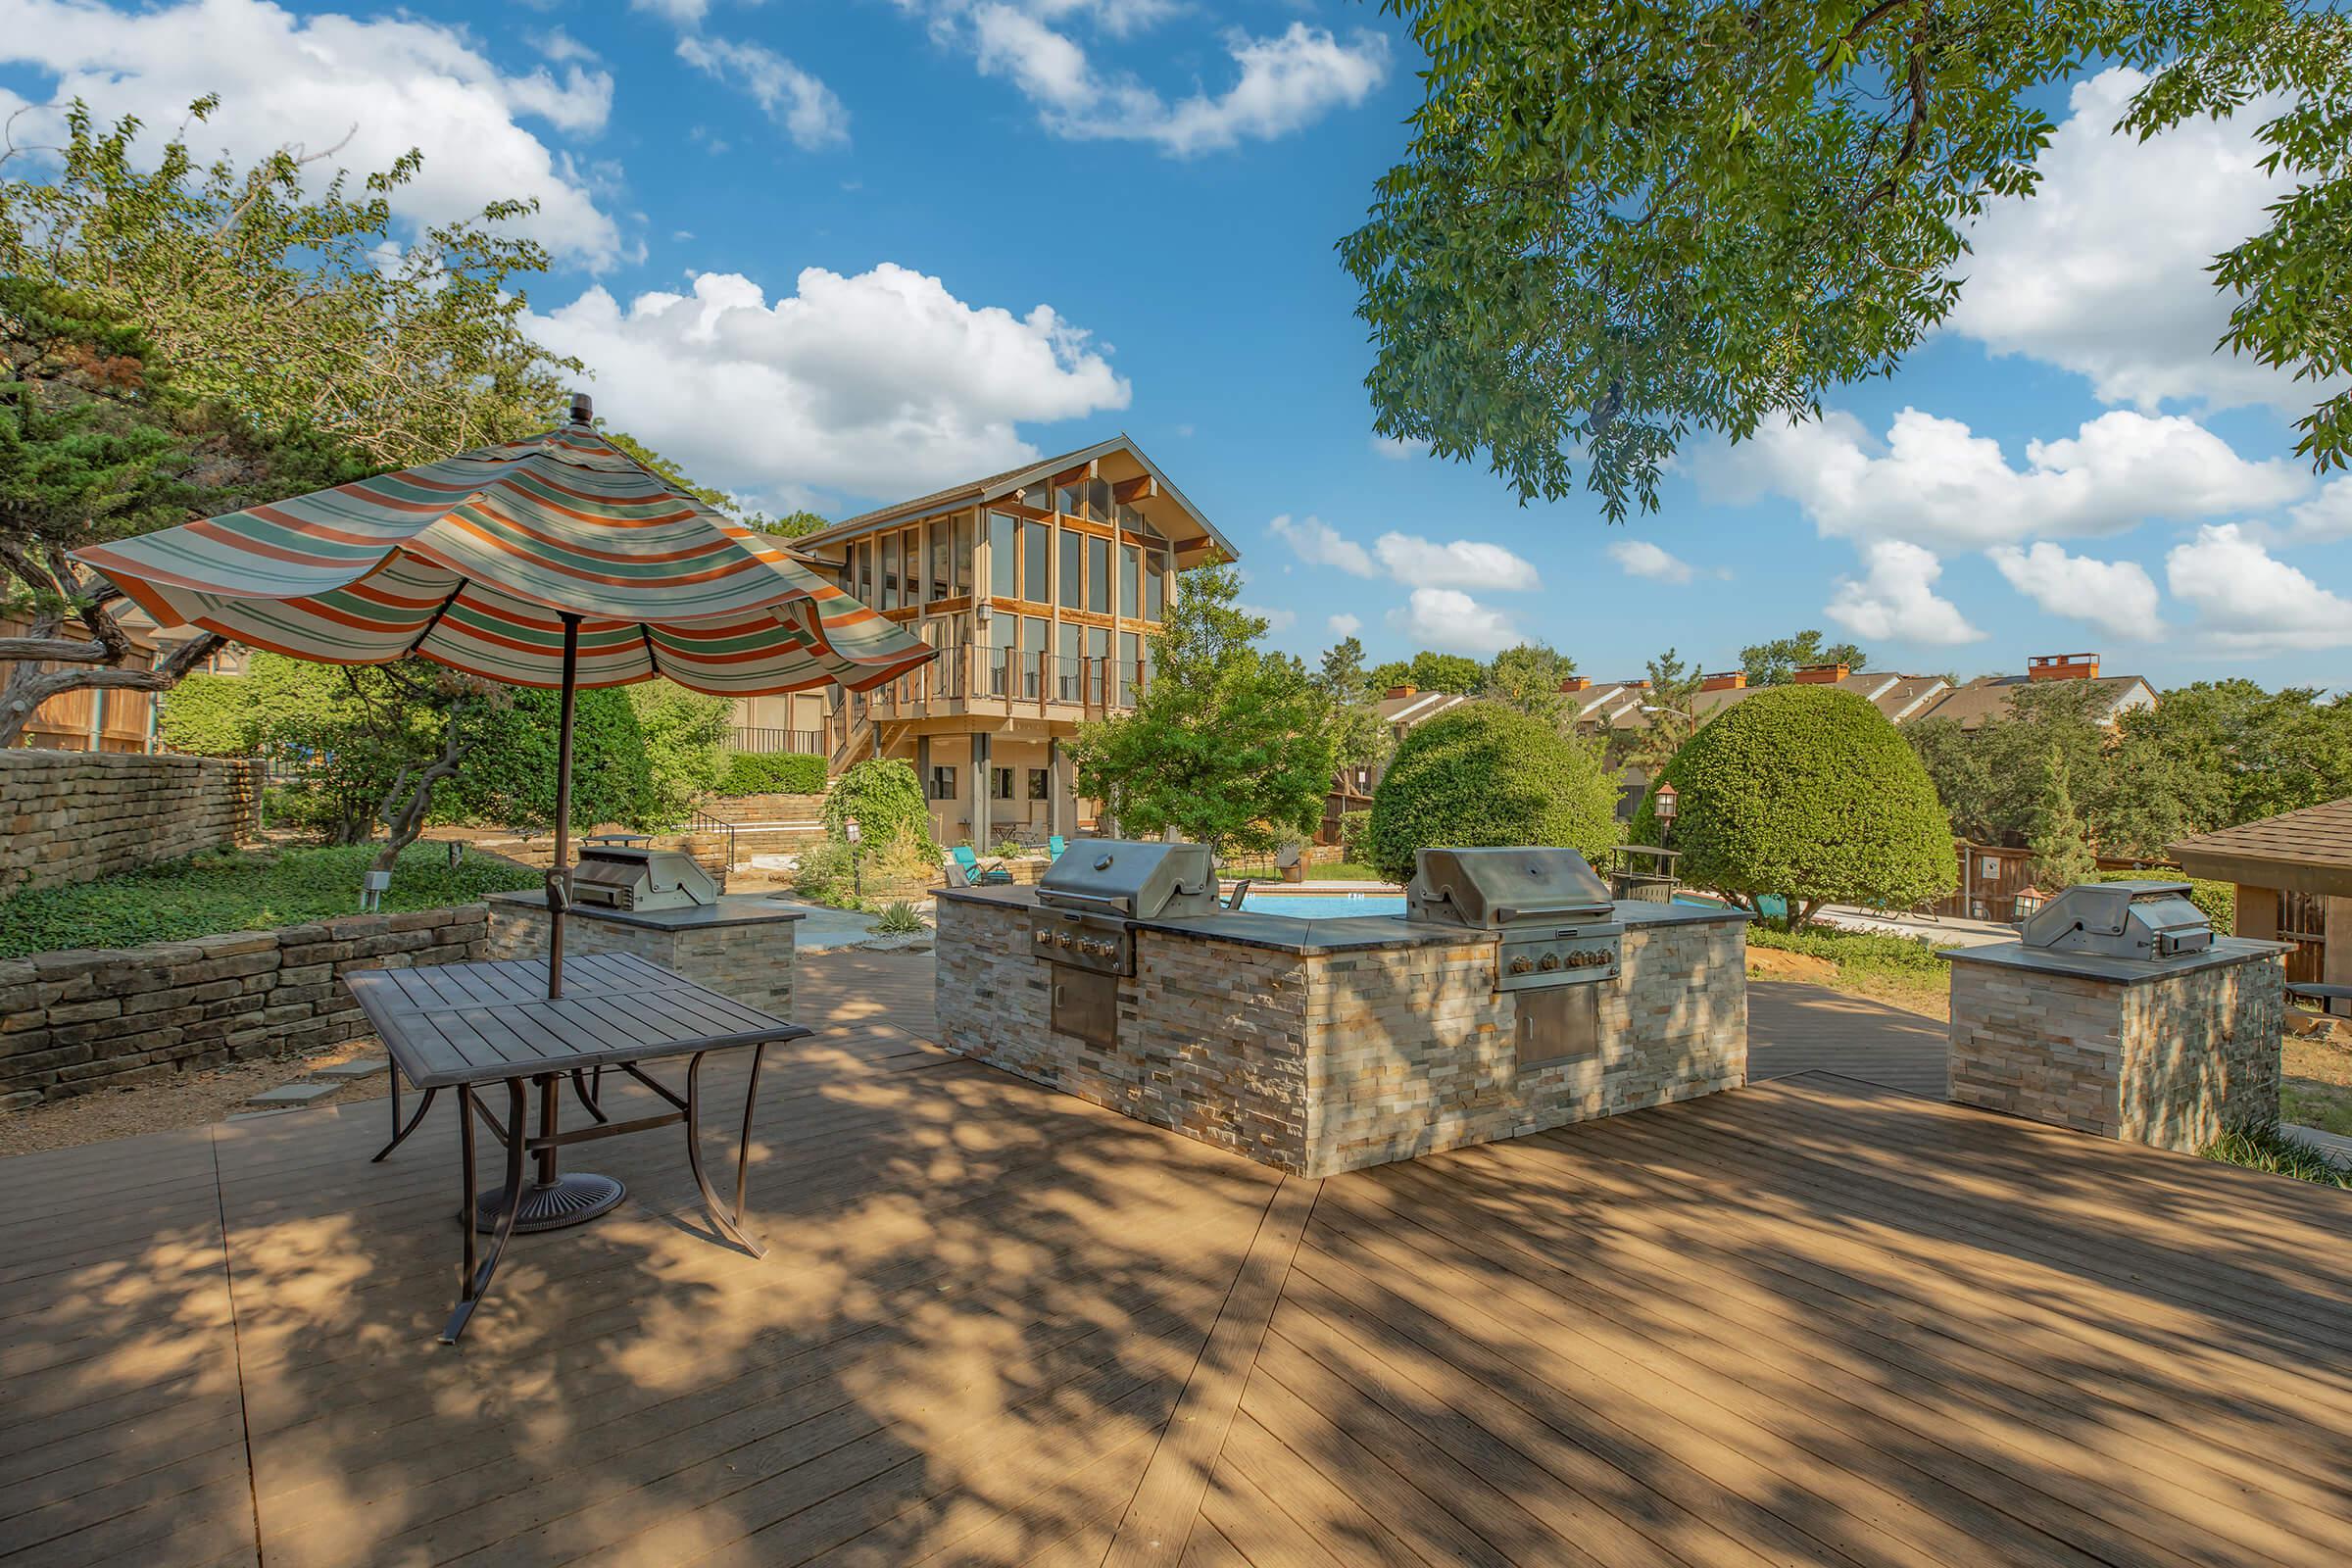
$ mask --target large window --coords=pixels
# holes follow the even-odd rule
[[[1134,617],[1138,612],[1138,583],[1142,556],[1137,547],[1131,544],[1121,544],[1118,583],[1119,602],[1118,612],[1121,616]]]
[[[930,771],[928,794],[930,799],[936,802],[955,801],[957,795],[955,766],[951,765],[934,765]]]
[[[996,767],[991,769],[992,777],[990,794],[992,800],[1010,802],[1014,797],[1014,770],[1009,767]]]
[[[1028,799],[1032,802],[1042,802],[1049,799],[1049,777],[1048,770],[1043,768],[1031,768],[1027,770],[1028,782]]]
[[[1064,622],[1059,625],[1059,645],[1057,651],[1054,694],[1058,701],[1077,702],[1082,699],[1080,627],[1074,623]]]
[[[1058,533],[1060,605],[1065,611],[1083,608],[1084,553],[1084,538],[1074,530],[1064,528]]]
[[[929,587],[927,603],[948,598],[951,591],[951,562],[954,530],[949,519],[941,518],[929,523]]]
[[[974,552],[974,520],[971,516],[959,514],[953,519],[952,536],[951,579],[954,593],[959,596],[969,594],[972,588],[972,566]]]
[[[1164,618],[1164,595],[1166,557],[1162,551],[1152,550],[1146,553],[1145,572],[1144,618],[1157,622]]]
[[[874,542],[869,539],[857,543],[856,558],[858,580],[855,596],[860,603],[870,607],[874,604]]]
[[[881,545],[881,567],[882,589],[881,599],[877,609],[890,610],[898,608],[901,602],[899,594],[900,535],[895,531],[884,535]]]
[[[991,558],[990,572],[990,594],[1000,598],[1017,598],[1018,566],[1016,548],[1017,519],[1005,513],[992,513],[989,519]]]
[[[1035,604],[1048,604],[1052,600],[1049,550],[1050,528],[1044,523],[1028,521],[1021,527],[1023,599]]]
[[[1108,614],[1111,611],[1111,599],[1109,573],[1110,542],[1104,537],[1091,536],[1087,539],[1088,559],[1088,591],[1087,608],[1095,612]]]
[[[1063,514],[1075,517],[1084,515],[1086,503],[1085,485],[1082,481],[1061,487],[1056,492],[1056,510]]]
[[[1137,633],[1123,631],[1119,636],[1120,666],[1118,674],[1120,702],[1131,707],[1143,688],[1141,664],[1141,639]]]
[[[1041,669],[1048,647],[1048,620],[1042,616],[1023,617],[1021,632],[1021,674],[1020,689],[1023,696],[1031,700],[1039,699],[1043,693]]]

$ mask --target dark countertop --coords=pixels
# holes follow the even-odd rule
[[[1941,950],[1936,956],[1952,963],[1979,963],[2093,979],[2124,985],[2147,984],[2285,953],[2289,944],[2217,935],[2212,948],[2201,954],[2159,961],[2116,958],[2099,955],[2026,948],[2020,941]]]
[[[1494,935],[1441,925],[1415,924],[1399,916],[1339,916],[1309,919],[1249,912],[1243,911],[1134,922],[1136,929],[1218,941],[1307,956],[1348,952],[1406,949],[1456,944]],[[1628,927],[1749,920],[1747,911],[1622,902],[1615,906],[1617,921]],[[1038,906],[1034,887],[1000,887],[935,890],[937,901],[1006,905],[1025,909]]]
[[[721,895],[715,905],[645,911],[621,910],[574,903],[567,908],[567,918],[595,920],[657,930],[707,929],[802,920],[806,914],[800,909],[781,907],[757,895]],[[545,912],[545,894],[535,889],[489,894],[491,905],[512,905]]]

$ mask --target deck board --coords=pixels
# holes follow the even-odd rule
[[[1733,1094],[1306,1184],[951,1056],[934,1047],[927,965],[842,953],[807,959],[794,1012],[822,1032],[770,1054],[755,1152],[751,1202],[767,1259],[712,1245],[672,1131],[575,1151],[631,1186],[624,1207],[586,1229],[521,1238],[462,1349],[431,1342],[455,1280],[455,1118],[445,1106],[384,1166],[382,1101],[1,1161],[0,1564],[769,1564],[1038,1563],[1072,1568],[1344,1568],[1489,1563],[1734,1568],[1821,1563],[2335,1564],[2352,1552],[2352,1200],[2318,1188],[2026,1124],[1812,1069]],[[1772,1062],[1903,1067],[1920,1039],[1871,1039],[1859,1013],[1834,1038],[1768,1043]],[[743,1070],[713,1062],[708,1154],[724,1153]],[[1759,1008],[1760,1027],[1801,1032],[1823,1016],[1791,1001]],[[609,1110],[636,1115],[652,1097],[608,1075]]]

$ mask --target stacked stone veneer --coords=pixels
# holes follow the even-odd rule
[[[2127,981],[1956,957],[1952,971],[1949,1095],[1956,1102],[2113,1138],[2191,1152],[2208,1146],[2224,1131],[2278,1122],[2279,1114],[2280,1048],[2284,1016],[2283,964],[2270,945],[2250,944],[2239,961],[2195,967],[2173,976]]]
[[[1746,1081],[1746,1013],[1742,925],[1727,920],[1629,928],[1620,978],[1599,984],[1599,1050],[1592,1055],[1522,1069],[1516,1057],[1517,1001],[1494,988],[1496,944],[1490,939],[1327,953],[1294,953],[1193,935],[1138,930],[1136,975],[1121,982],[1119,1045],[1107,1050],[1051,1030],[1050,970],[1031,956],[1029,900],[1001,902],[946,898],[939,906],[936,951],[941,1040],[952,1049],[1089,1101],[1290,1171],[1317,1177],[1736,1087]]]
[[[54,952],[0,963],[0,1108],[14,1109],[96,1089],[143,1083],[235,1059],[279,1054],[356,1038],[368,1032],[365,1019],[337,976],[349,970],[459,961],[482,957],[487,934],[487,908],[477,905],[385,915],[355,915],[313,924],[127,949]]]
[[[84,881],[251,839],[259,830],[261,764],[244,760],[10,749],[0,755],[0,897],[23,890]]]
[[[564,924],[566,955],[621,953],[641,957],[738,1002],[781,1018],[790,1019],[794,990],[796,918],[782,913],[724,923],[654,926],[614,919],[603,911],[572,906]],[[498,959],[544,957],[549,948],[549,919],[541,894],[531,893],[492,900],[487,956]]]

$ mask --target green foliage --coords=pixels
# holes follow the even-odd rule
[[[1486,671],[1476,661],[1466,657],[1424,650],[1415,654],[1411,662],[1406,682],[1421,691],[1437,691],[1468,696],[1478,694]]]
[[[1947,950],[1925,940],[1882,932],[1857,932],[1814,924],[1788,931],[1756,921],[1747,927],[1747,945],[1791,952],[1832,961],[1846,970],[1880,974],[1906,980],[1942,980],[1948,967],[1936,954]]]
[[[1027,853],[1025,847],[1016,840],[1008,838],[998,843],[993,853],[998,858],[1013,858],[1022,857]]]
[[[1383,699],[1390,690],[1412,683],[1412,669],[1410,662],[1398,660],[1385,662],[1370,668],[1365,674],[1375,700]]]
[[[254,755],[259,742],[254,730],[254,708],[245,676],[199,673],[185,677],[170,692],[159,699],[158,729],[164,744],[173,751],[193,756],[245,757]]]
[[[819,755],[789,753],[735,753],[726,757],[724,769],[713,793],[726,797],[771,794],[822,795],[826,787],[826,760]]]
[[[1973,732],[1963,731],[1955,720],[1929,716],[1903,725],[1901,732],[1927,771],[1956,834],[1973,842],[2020,848],[2029,846],[2042,813],[2052,750],[2056,751],[2075,803],[2095,833],[2106,817],[2115,781],[2106,760],[2106,737],[2098,721],[2108,696],[2084,681],[2021,682],[2013,688],[2006,716],[1989,719]]]
[[[2307,1145],[2285,1136],[2275,1126],[2227,1131],[2201,1152],[2205,1158],[2352,1191],[2352,1164],[2335,1161]]]
[[[882,854],[895,840],[909,839],[935,863],[941,853],[931,835],[929,808],[911,764],[897,759],[870,758],[846,770],[827,790],[823,810],[829,837],[847,844],[846,822],[853,817],[859,822],[863,853],[870,857]]]
[[[810,511],[800,509],[775,518],[762,518],[756,524],[761,531],[780,538],[799,538],[831,526],[829,520]]]
[[[362,877],[374,857],[365,846],[214,853],[76,885],[21,893],[0,903],[0,958],[68,948],[111,948],[304,923],[357,912]],[[400,857],[381,906],[385,912],[436,908],[477,901],[492,892],[537,888],[540,873],[492,857],[471,853],[453,870],[440,844],[415,846]]]
[[[1632,766],[1652,777],[1676,755],[1698,727],[1695,702],[1704,678],[1701,671],[1682,662],[1675,648],[1646,662],[1647,687],[1643,695],[1642,723],[1608,735],[1608,757],[1618,764]]]
[[[1741,649],[1741,663],[1751,687],[1785,684],[1791,680],[1798,669],[1840,663],[1857,672],[1867,667],[1867,655],[1854,643],[1824,644],[1821,630],[1807,628],[1790,637],[1772,640]]]
[[[2030,844],[2034,854],[2033,878],[2046,892],[2053,892],[2095,877],[2097,871],[2096,857],[2085,825],[2075,805],[2063,749],[2054,744],[2046,755],[2040,776],[2040,798]]]
[[[900,900],[889,903],[879,913],[875,927],[877,933],[883,935],[913,935],[929,929],[912,902]]]
[[[1790,925],[1802,925],[1824,902],[1841,902],[1904,908],[1950,891],[1956,876],[1949,826],[1926,773],[1904,740],[1870,702],[1835,687],[1790,685],[1759,692],[1723,710],[1691,737],[1659,775],[1680,792],[1672,847],[1681,852],[1680,875],[1694,886],[1714,889],[1750,907],[1760,894],[1785,896]],[[1632,824],[1635,842],[1660,844],[1654,789]]]
[[[796,894],[811,902],[836,906],[849,906],[854,901],[855,865],[852,848],[843,840],[828,839],[799,854],[794,865],[793,884]]]
[[[2352,702],[2327,699],[2319,688],[2289,687],[2273,693],[2246,679],[2199,683],[2163,692],[2156,708],[2124,713],[2105,761],[2110,784],[2094,821],[2101,843],[2114,854],[2155,858],[2180,839],[2352,795]]]
[[[1186,572],[1157,643],[1152,679],[1130,714],[1084,725],[1073,746],[1080,791],[1105,803],[1125,833],[1154,838],[1170,826],[1228,855],[1264,853],[1285,840],[1309,836],[1319,825],[1336,760],[1327,701],[1310,683],[1298,660],[1257,649],[1267,622],[1236,608],[1239,579],[1229,566],[1211,564]]]
[[[1374,767],[1383,761],[1394,744],[1391,730],[1380,718],[1375,705],[1385,691],[1364,668],[1361,642],[1350,635],[1324,652],[1319,670],[1309,677],[1325,706],[1338,764],[1343,767]]]
[[[1572,847],[1594,860],[1618,840],[1614,787],[1603,773],[1595,747],[1564,737],[1552,724],[1497,705],[1479,704],[1458,708],[1408,731],[1376,793],[1362,854],[1386,880],[1401,882],[1410,878],[1418,850],[1429,847],[1540,845]]]
[[[695,692],[662,678],[622,687],[633,712],[639,743],[649,770],[646,818],[663,824],[681,822],[698,801],[717,790],[730,760],[725,749],[730,730],[732,703],[724,697]]]
[[[1500,652],[1483,675],[1479,695],[1548,723],[1557,724],[1567,713],[1568,702],[1561,690],[1562,683],[1575,674],[1575,662],[1542,643],[1525,643]]]
[[[2061,0],[2045,5],[1957,6],[1927,0],[1667,0],[1606,7],[1509,0],[1388,0],[1429,62],[1405,160],[1381,178],[1365,224],[1340,244],[1377,351],[1368,381],[1377,430],[1462,460],[1482,452],[1524,500],[1563,498],[1582,475],[1611,517],[1657,505],[1659,475],[1693,430],[1745,439],[1770,419],[1813,416],[1832,388],[1890,371],[1952,309],[1965,273],[1968,225],[1993,201],[2032,195],[2064,82],[2094,60],[2154,73],[2118,128],[2146,138],[2200,115],[2260,107],[2266,170],[2294,182],[2263,232],[2221,256],[2215,283],[2235,298],[2227,345],[2313,379],[2332,393],[2303,423],[2302,450],[2322,465],[2341,463],[2352,444],[2352,396],[2329,379],[2352,363],[2352,145],[2343,128],[2352,21],[2331,5],[2175,5],[2166,0]]]

